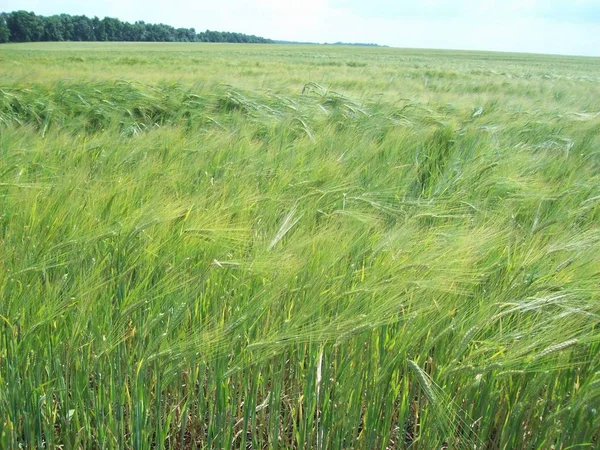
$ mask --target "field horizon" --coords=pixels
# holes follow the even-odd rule
[[[157,51],[162,47],[161,51],[172,51],[180,47],[197,47],[201,49],[205,47],[240,47],[244,48],[249,47],[263,48],[266,44],[268,48],[279,47],[298,49],[313,49],[314,47],[337,48],[368,51],[373,50],[389,50],[399,52],[440,53],[454,53],[461,54],[536,57],[543,57],[595,59],[600,59],[600,56],[569,53],[529,52],[477,49],[420,47],[399,47],[388,45],[336,42],[300,42],[273,40],[273,43],[265,44],[253,43],[218,42],[158,42],[136,41],[111,41],[107,42],[97,41],[51,41],[29,42],[7,42],[0,45],[14,46],[30,50],[47,50],[47,47],[53,47],[56,51],[74,50],[81,47],[102,51],[112,51],[111,47],[133,47],[137,46],[141,49],[154,46]]]

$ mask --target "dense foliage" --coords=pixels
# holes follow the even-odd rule
[[[194,28],[176,28],[163,24],[151,24],[140,21],[133,23],[123,22],[118,19],[107,17],[101,20],[97,17],[89,18],[83,15],[72,16],[67,14],[54,15],[47,17],[23,10],[0,14],[0,43],[9,42],[68,41],[129,41],[152,42],[218,42],[241,43],[272,43],[269,39],[240,33],[212,31],[196,32]]]

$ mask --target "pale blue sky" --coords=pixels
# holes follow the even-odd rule
[[[129,21],[161,22],[178,27],[193,27],[199,30],[207,29],[244,32],[275,39],[322,42],[370,42],[399,47],[470,49],[588,55],[600,57],[600,0],[424,0],[412,1],[390,0],[211,0],[0,0],[0,11],[23,9],[46,15],[61,13],[109,16]]]

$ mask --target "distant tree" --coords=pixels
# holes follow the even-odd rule
[[[5,43],[10,41],[10,31],[8,27],[6,22],[5,15],[3,14],[1,15],[0,16],[0,43]]]
[[[126,22],[122,22],[121,25],[121,35],[120,40],[125,41],[135,41],[135,29],[134,25],[131,24]]]
[[[224,37],[222,32],[215,31],[211,31],[207,30],[206,32],[207,36],[207,42],[214,42],[212,43],[224,42]]]
[[[73,21],[71,16],[66,14],[62,14],[59,16],[62,27],[62,36],[65,41],[69,41],[74,39],[74,28]]]
[[[106,36],[106,40],[111,41],[117,41],[121,40],[121,23],[118,19],[106,17],[102,21],[104,25]]]
[[[63,25],[61,20],[59,16],[51,16],[44,19],[44,30],[42,40],[47,41],[64,41],[63,30]]]
[[[133,26],[134,27],[134,31],[135,41],[147,41],[147,27],[144,21],[136,21]]]
[[[44,27],[42,22],[33,12],[21,11],[17,11],[8,14],[6,21],[8,27],[10,31],[11,41],[16,42],[35,42],[41,40],[44,32]]]
[[[245,43],[273,43],[274,41],[259,37],[246,35],[241,33],[212,31],[208,30],[199,33],[193,28],[176,28],[163,24],[148,24],[142,21],[136,21],[135,23],[123,22],[115,18],[105,17],[101,20],[97,17],[89,18],[83,15],[75,16],[64,14],[46,17],[42,16],[36,16],[33,12],[21,11],[16,11],[9,13],[0,13],[0,42],[70,41],[144,41],[167,42],[222,42]]]
[[[175,40],[179,42],[194,42],[196,39],[196,34],[194,29],[180,28],[179,28],[175,30]]]
[[[106,41],[107,37],[105,29],[105,24],[96,16],[94,16],[91,20],[91,24],[94,35],[94,40],[97,41]]]
[[[91,20],[85,16],[72,16],[73,30],[72,40],[77,41],[91,41],[95,40],[95,36],[93,31],[92,24]]]

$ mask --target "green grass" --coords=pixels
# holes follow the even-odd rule
[[[550,56],[360,48],[176,44],[65,44],[0,45],[0,448],[127,449],[167,448],[470,449],[595,449],[600,443],[600,59]]]

